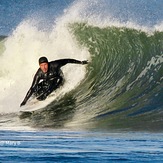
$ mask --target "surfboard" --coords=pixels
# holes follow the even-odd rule
[[[39,105],[38,107],[39,102],[40,102],[42,101],[37,101],[37,99],[33,99],[26,104],[26,105],[21,107],[18,114],[20,119],[22,119],[30,117],[35,111],[40,109]]]
[[[20,114],[25,113],[29,113],[33,114],[34,112],[44,108],[49,104],[56,99],[55,93],[53,93],[49,95],[45,100],[41,101],[40,101],[35,98],[31,98],[27,103],[27,104],[21,107],[20,106],[19,112]]]
[[[21,107],[20,106],[19,112],[19,114],[18,112],[20,118],[28,117],[34,114],[34,113],[38,113],[44,109],[46,109],[47,106],[55,100],[60,98],[63,97],[64,93],[65,94],[63,90],[62,92],[62,88],[57,89],[59,90],[53,92],[49,95],[48,96],[45,100],[41,101],[37,100],[36,97],[31,97],[26,104],[27,105],[25,105]]]
[[[33,100],[33,101],[28,103],[24,106],[21,107],[20,112],[32,112],[37,110],[41,108],[39,107],[43,107],[44,106],[40,106],[41,104],[41,101],[39,101]],[[40,104],[39,104],[39,103],[40,103]]]

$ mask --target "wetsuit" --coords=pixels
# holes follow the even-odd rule
[[[36,73],[33,80],[32,85],[27,93],[26,97],[25,98],[21,104],[20,106],[25,105],[27,101],[31,96],[33,93],[37,98],[38,100],[42,100],[46,99],[46,98],[50,93],[56,89],[61,85],[63,84],[63,74],[60,68],[68,63],[83,64],[87,64],[87,61],[80,61],[73,59],[59,59],[61,60],[57,60],[50,62],[48,62],[48,71],[45,73],[39,68]]]

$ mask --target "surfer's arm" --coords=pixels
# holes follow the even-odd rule
[[[81,61],[74,59],[61,59],[59,60],[54,61],[59,64],[58,65],[61,67],[67,64],[68,63],[81,64],[88,64],[88,61],[87,60]]]
[[[39,82],[40,78],[38,74],[36,72],[36,76],[35,74],[32,84],[32,85],[28,91],[23,101],[20,105],[21,106],[25,105],[26,103],[33,93],[35,88]]]

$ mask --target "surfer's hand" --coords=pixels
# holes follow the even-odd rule
[[[26,102],[24,100],[20,105],[20,107],[26,104]]]
[[[88,61],[86,60],[80,62],[83,64],[88,64]]]

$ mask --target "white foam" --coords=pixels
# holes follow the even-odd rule
[[[63,58],[72,58],[82,60],[89,59],[89,52],[85,49],[80,49],[76,44],[71,35],[68,31],[66,25],[58,22],[58,26],[55,26],[53,31],[47,32],[39,31],[37,27],[32,25],[31,20],[24,20],[16,29],[10,37],[6,40],[5,45],[6,49],[2,56],[0,56],[2,70],[1,68],[0,72],[1,76],[0,85],[1,85],[0,90],[1,93],[0,98],[0,113],[8,113],[15,112],[19,111],[19,106],[26,94],[31,85],[34,75],[38,68],[38,58],[43,55],[48,57],[50,61],[53,60]],[[62,69],[65,75],[66,82],[63,90],[63,94],[75,88],[80,82],[84,78],[86,70],[85,67],[86,66],[74,64],[73,65],[69,64]]]
[[[156,32],[157,31],[162,32],[163,30],[163,21],[161,22],[158,24],[157,23],[154,27]]]

